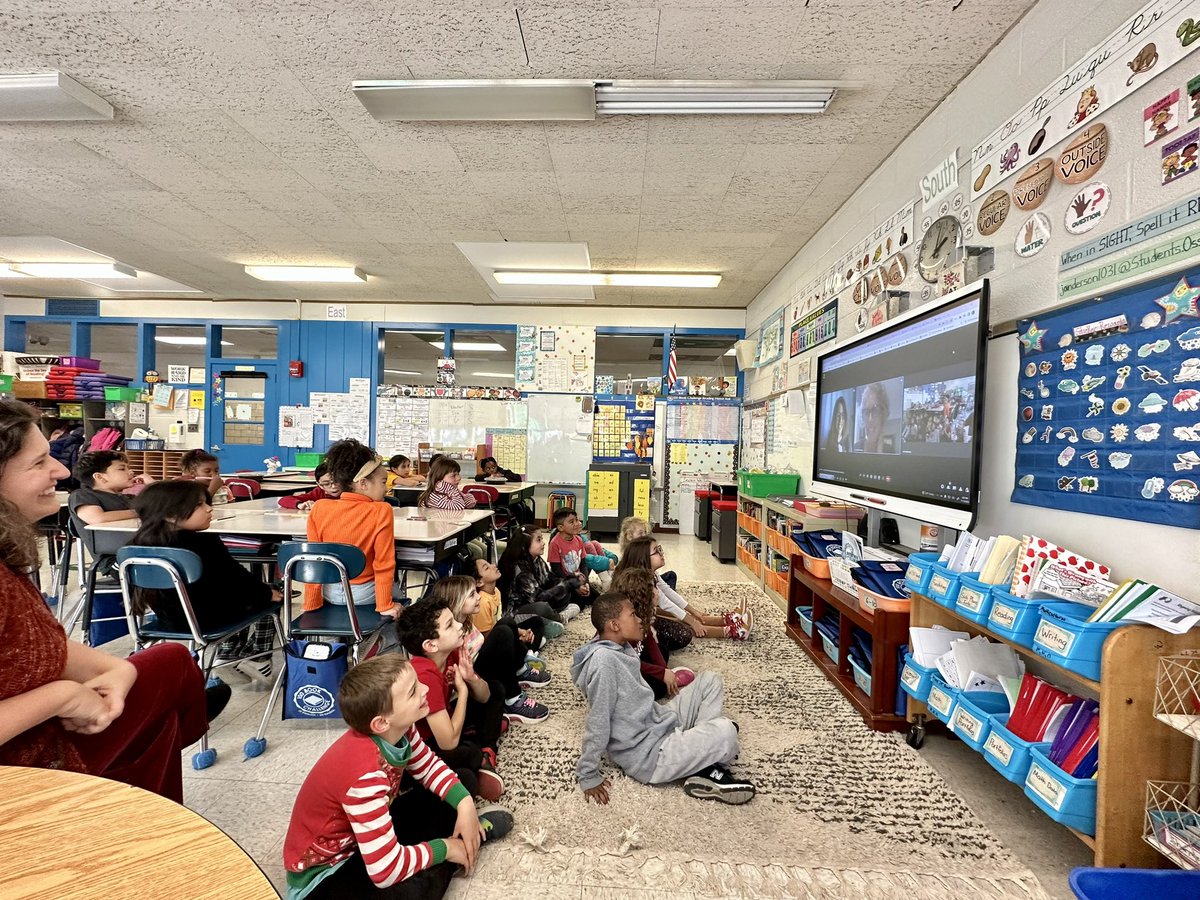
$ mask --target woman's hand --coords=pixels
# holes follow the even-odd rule
[[[122,660],[119,664],[84,683],[83,687],[91,689],[102,698],[110,714],[110,721],[119,717],[123,712],[125,699],[137,678],[137,670],[133,665]]]

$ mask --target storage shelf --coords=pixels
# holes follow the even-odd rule
[[[1180,830],[1170,827],[1172,823],[1179,822],[1192,829],[1200,828],[1200,785],[1188,782],[1172,782],[1150,781],[1147,786],[1146,813],[1143,840],[1181,868],[1191,870],[1200,869],[1200,842],[1188,839]]]
[[[1175,656],[1163,656],[1158,662],[1154,712],[1155,718],[1169,727],[1181,732],[1194,740],[1200,740],[1200,654],[1182,654]]]

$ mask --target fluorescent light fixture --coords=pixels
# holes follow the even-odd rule
[[[208,340],[202,336],[160,336],[156,335],[154,340],[158,343],[179,346],[205,346]],[[232,342],[221,340],[221,346],[235,346]]]
[[[324,283],[333,282],[367,282],[367,275],[356,267],[316,266],[297,266],[247,265],[243,268],[247,274],[260,280],[271,281]]]
[[[422,373],[415,371],[406,370],[384,369],[385,374],[406,375],[421,375]]]
[[[515,377],[513,373],[493,372],[485,372],[481,371],[479,372],[474,372],[468,377],[482,377],[505,378],[511,379]]]
[[[15,262],[10,264],[11,268],[24,275],[41,278],[74,279],[101,278],[135,278],[137,273],[134,268],[115,262],[102,263],[92,262]]]
[[[489,342],[466,342],[455,341],[453,346],[455,351],[464,350],[491,352],[507,352],[505,348],[497,343]],[[436,341],[429,344],[440,350],[445,350],[445,345],[444,341]]]
[[[596,83],[596,114],[678,115],[683,114],[723,115],[732,114],[811,114],[824,112],[836,93],[835,87],[825,83],[802,81],[757,81],[620,80]]]
[[[0,267],[0,278],[19,278],[30,277],[18,271],[9,264],[2,264]]]
[[[38,73],[16,73],[0,75],[0,121],[107,121],[114,119],[114,108],[107,101],[68,76],[57,71]]]
[[[723,277],[719,274],[708,273],[616,272],[612,273],[577,271],[510,271],[493,271],[494,278],[499,284],[595,286],[716,288]]]

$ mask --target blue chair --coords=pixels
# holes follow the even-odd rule
[[[178,641],[186,643],[198,658],[206,680],[211,679],[216,650],[220,642],[259,621],[265,615],[270,615],[281,642],[284,632],[277,613],[256,613],[216,631],[204,632],[199,626],[187,587],[198,580],[202,571],[201,559],[190,550],[163,547],[126,546],[117,550],[117,566],[126,618],[137,649],[159,641]],[[137,613],[133,595],[134,589],[174,590],[188,626],[188,631],[171,630],[159,626],[156,616],[151,612]],[[208,747],[206,734],[201,740],[201,750],[192,757],[193,768],[200,770],[214,765],[218,751]],[[283,673],[282,666],[274,684],[277,691]]]
[[[330,542],[291,541],[279,546],[278,564],[283,574],[283,640],[285,645],[293,639],[310,639],[321,641],[341,639],[350,645],[350,664],[357,665],[361,645],[375,637],[393,619],[381,615],[372,608],[357,607],[352,601],[342,605],[326,603],[319,609],[302,613],[294,618],[292,607],[292,585],[325,585],[340,584],[348,601],[352,596],[350,580],[362,573],[366,563],[365,553],[356,546]],[[265,749],[264,731],[284,681],[282,670],[274,686],[255,737],[247,740],[243,750],[247,758],[259,756]]]

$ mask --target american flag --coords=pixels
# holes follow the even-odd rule
[[[677,365],[676,342],[674,334],[671,335],[670,342],[667,377],[668,389],[675,384],[677,376]]]

